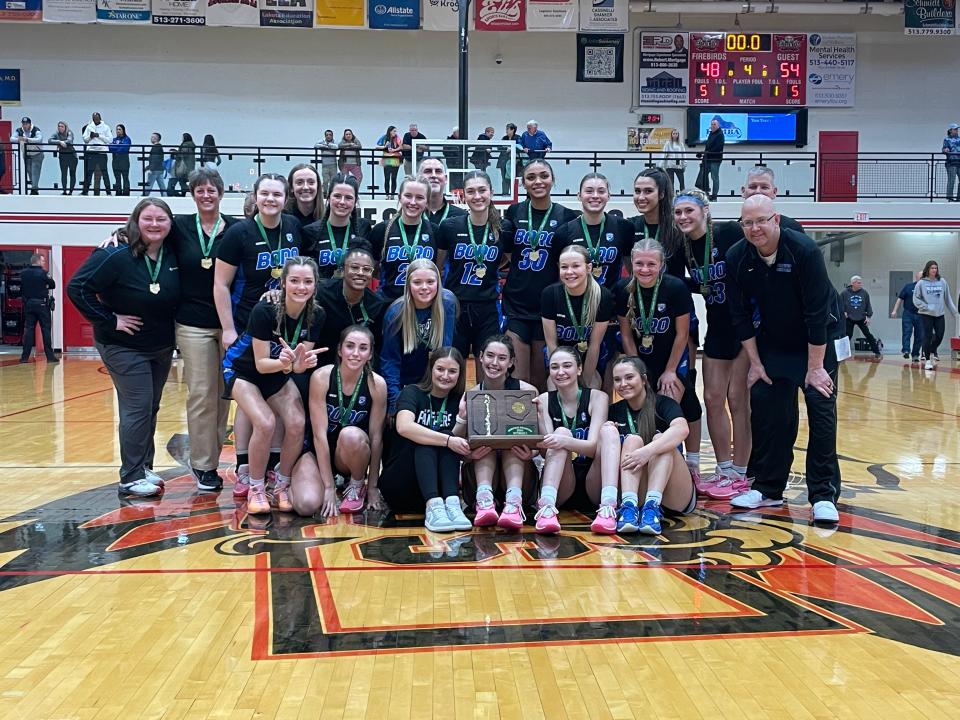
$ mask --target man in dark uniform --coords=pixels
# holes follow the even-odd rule
[[[745,183],[741,188],[741,193],[744,200],[755,195],[764,195],[773,201],[777,200],[778,190],[775,183],[775,173],[771,168],[758,164],[747,171]],[[780,214],[780,228],[794,230],[801,233],[806,233],[802,224],[784,214]]]
[[[21,276],[22,294],[24,310],[24,325],[23,348],[19,363],[27,363],[33,350],[36,324],[40,324],[43,346],[47,361],[51,363],[58,362],[53,350],[51,338],[51,314],[48,291],[56,286],[43,267],[44,257],[36,253],[31,256],[31,265],[22,271]]]
[[[798,389],[804,393],[809,425],[806,464],[808,495],[816,522],[837,523],[836,503],[840,492],[840,475],[836,449],[837,359],[833,340],[843,335],[838,297],[827,276],[824,260],[818,246],[806,235],[782,227],[771,198],[759,194],[744,201],[741,220],[746,236],[727,252],[727,291],[734,330],[751,360],[747,379],[751,390],[751,422],[753,437],[752,469],[756,478],[750,491],[734,497],[730,504],[741,509],[783,505],[783,494],[793,462],[793,448],[799,425]]]

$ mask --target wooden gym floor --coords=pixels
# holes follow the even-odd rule
[[[955,718],[960,699],[960,513],[956,499],[960,476],[960,371],[945,362],[932,374],[889,357],[878,364],[853,360],[842,369],[839,442],[845,489],[837,531],[812,527],[799,475],[782,510],[734,514],[724,503],[703,503],[690,517],[668,523],[661,538],[591,536],[587,517],[567,516],[559,538],[489,531],[435,537],[425,532],[417,518],[346,517],[326,524],[283,515],[255,523],[233,504],[229,486],[219,496],[197,495],[183,465],[185,388],[173,370],[157,428],[158,468],[169,484],[163,500],[122,504],[115,493],[118,453],[113,389],[99,361],[69,358],[58,366],[18,365],[10,354],[0,366],[0,717],[37,719],[216,718],[719,718]],[[794,469],[803,470],[803,427]]]

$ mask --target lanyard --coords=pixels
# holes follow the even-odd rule
[[[447,402],[449,398],[449,395],[443,399],[442,403],[438,411],[433,411],[433,397],[431,394],[430,399],[430,405],[432,413],[431,420],[431,428],[435,431],[439,431],[438,429],[442,421],[443,416],[446,410]]]
[[[651,300],[649,315],[647,312],[644,305],[640,284],[637,281],[636,292],[638,309],[640,313],[641,325],[642,332],[645,336],[650,334],[651,326],[656,306],[659,289],[663,275],[657,277]]]
[[[414,248],[419,244],[419,240],[421,233],[423,224],[422,215],[418,222],[417,230],[411,246],[408,242],[405,228],[402,217],[398,224],[403,245],[407,252],[407,259],[412,260],[414,259]]]
[[[205,236],[203,231],[199,213],[196,216],[196,228],[201,251],[204,258],[209,258],[214,242],[223,219],[222,215],[218,215],[218,218],[212,229],[209,239],[209,244],[205,244]]]
[[[354,390],[346,407],[344,405],[341,374],[339,364],[336,369],[336,380],[338,404],[338,409],[341,414],[338,422],[341,427],[346,426],[346,421],[351,415],[365,377],[365,370],[362,369]]]
[[[279,256],[279,252],[282,242],[282,216],[278,228],[279,229],[276,249],[271,248],[269,238],[258,214],[255,219],[259,232],[271,253],[271,267],[273,267],[272,262],[272,256],[275,251]]]
[[[147,267],[151,283],[151,290],[155,295],[154,286],[159,290],[158,278],[160,273],[164,252],[164,247],[161,245],[156,263],[151,266],[151,261],[148,255],[144,254],[144,260]]]
[[[344,231],[343,248],[338,248],[334,234],[333,227],[328,219],[326,222],[326,229],[331,247],[334,252],[334,256],[336,259],[338,253],[342,253],[346,250],[350,237],[351,231],[349,219]],[[337,264],[339,264],[341,258],[337,258]]]
[[[365,307],[363,299],[361,299],[358,304],[362,315],[362,322],[358,322],[353,316],[352,309],[353,306],[348,306],[351,311],[351,319],[358,324],[366,326],[369,322],[370,319]]]
[[[640,219],[643,229],[643,235],[644,239],[649,239],[648,228],[645,217],[641,215]],[[653,239],[659,242],[660,226],[658,223],[657,230]]]
[[[528,201],[527,216],[527,235],[531,245],[532,250],[536,251],[539,244],[539,239],[543,232],[547,224],[552,213],[553,203],[549,205],[537,231],[533,235],[533,213],[532,202]]]
[[[642,411],[638,411],[636,425],[634,420],[632,411],[628,403],[626,406],[626,412],[629,430],[629,434],[637,434],[637,430],[636,428],[639,423],[639,418]]]
[[[472,220],[467,216],[467,226],[472,255],[478,266],[484,266],[485,264],[487,242],[490,228],[489,223],[485,224],[481,243],[478,245],[475,240]]]
[[[577,399],[576,406],[571,423],[567,424],[567,418],[559,391],[557,391],[557,398],[562,422],[565,427],[570,430],[571,434],[575,434],[577,418],[579,411],[582,393],[582,388],[578,387],[577,394]]]
[[[582,296],[583,300],[581,311],[580,323],[578,325],[572,305],[569,293],[565,287],[564,289],[565,299],[571,322],[574,326],[578,341],[586,341],[586,332],[587,320],[586,316],[587,310],[586,293]]]
[[[444,209],[443,213],[438,222],[434,223],[437,225],[441,224],[445,220],[446,220],[449,214],[450,210],[450,204],[445,201],[444,204]]]
[[[583,232],[585,241],[589,249],[592,262],[596,263],[598,258],[598,249],[604,236],[606,214],[604,213],[600,224],[598,238],[596,247],[594,246],[587,223],[582,215],[580,217],[580,222]]]
[[[287,329],[287,319],[289,317],[285,314],[283,329],[283,337],[289,346],[293,347],[298,344],[303,320],[305,315],[305,311],[301,311],[296,327],[295,332],[292,337],[296,343],[293,343],[286,333]]]
[[[710,264],[711,252],[713,244],[713,235],[712,224],[708,222],[706,228],[704,258],[703,265],[698,267],[702,269],[701,278],[701,284],[707,283],[708,278],[702,276],[707,270]],[[688,263],[694,268],[698,268],[693,256],[692,241],[686,237],[685,247]]]

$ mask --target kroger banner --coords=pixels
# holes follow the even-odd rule
[[[316,26],[353,27],[365,27],[366,0],[316,0]]]
[[[178,25],[201,26],[206,25],[207,0],[152,0],[152,24],[157,25]]]
[[[459,26],[459,0],[423,0],[422,10],[423,14],[423,29],[434,31],[457,31]]]
[[[0,0],[0,21],[40,21],[42,16],[41,4],[41,0]]]
[[[544,31],[573,30],[577,28],[578,22],[578,0],[527,0],[526,15],[526,26],[528,30]]]
[[[373,29],[408,30],[417,30],[420,26],[420,0],[369,0],[368,7],[369,27]]]
[[[96,0],[45,0],[43,4],[43,22],[51,22],[83,24],[96,22]]]
[[[475,0],[476,9],[475,20],[475,28],[479,31],[522,31],[526,29],[525,20],[525,0]]]
[[[313,0],[259,0],[258,6],[260,15],[260,25],[264,27],[289,27],[312,28],[314,12]]]
[[[590,32],[628,32],[629,4],[628,0],[580,0],[580,30]]]

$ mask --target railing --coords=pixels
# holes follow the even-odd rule
[[[868,153],[820,155],[814,152],[747,152],[725,151],[720,170],[720,199],[739,197],[749,169],[761,164],[774,170],[780,198],[830,200],[897,199],[932,202],[946,199],[945,157],[940,153]],[[555,172],[554,196],[576,196],[581,177],[590,172],[600,172],[608,178],[612,197],[631,197],[635,175],[645,168],[663,164],[662,152],[590,151],[556,151],[547,156]],[[286,175],[294,164],[309,163],[322,172],[321,150],[312,148],[256,147],[219,147],[219,169],[228,193],[247,193],[259,175],[268,171]],[[19,144],[2,142],[0,153],[6,153],[5,172],[0,178],[0,191],[26,195],[34,189],[28,178],[31,168],[24,149]],[[69,157],[62,157],[53,146],[43,145],[39,181],[35,187],[39,194],[68,193],[62,179],[61,164],[69,165]],[[361,150],[361,194],[363,198],[386,199],[381,153],[374,149]],[[129,194],[145,195],[150,146],[130,145]],[[73,194],[96,194],[93,184],[85,185],[85,171],[95,162],[92,151],[85,153],[83,146],[76,146],[76,183]],[[685,156],[684,186],[693,187],[702,163],[694,151]],[[499,191],[500,175],[495,152],[487,171],[493,176],[495,189]],[[111,193],[116,191],[112,154],[106,154]],[[165,194],[171,181],[166,175],[162,180]],[[176,149],[165,147],[164,157],[168,159]],[[471,167],[465,149],[463,167]],[[194,167],[199,166],[200,151],[198,147]]]

